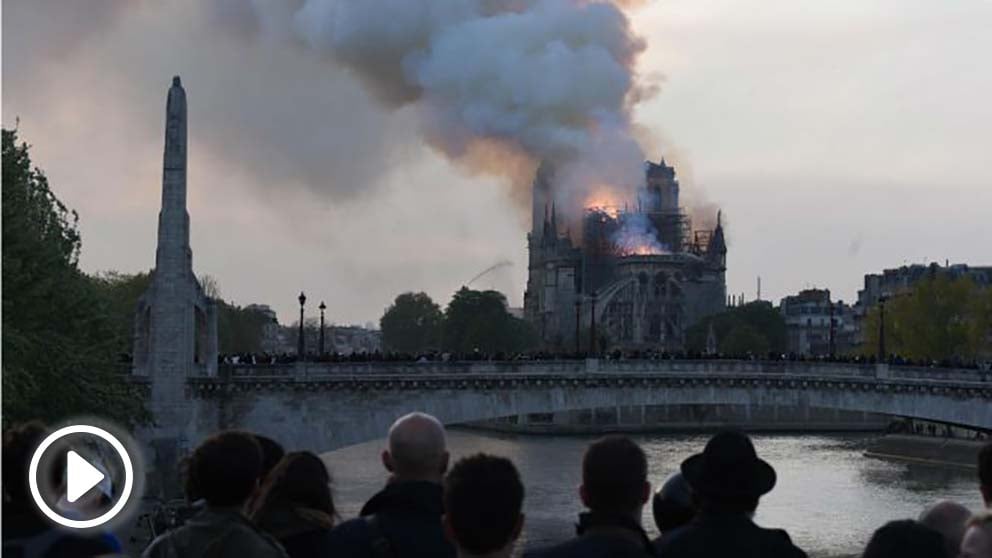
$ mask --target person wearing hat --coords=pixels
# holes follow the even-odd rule
[[[772,490],[776,482],[776,474],[772,466],[757,456],[751,440],[740,431],[723,431],[712,437],[707,443],[703,452],[690,457],[681,464],[681,472],[691,489],[698,508],[697,518],[670,538],[661,542],[659,552],[666,558],[692,557],[696,558],[734,556],[738,558],[806,558],[805,552],[795,546],[785,530],[760,528],[751,520],[761,496]]]
[[[655,546],[659,547],[674,536],[695,517],[696,511],[692,496],[691,489],[681,472],[677,472],[668,478],[659,490],[654,495],[652,505],[655,524],[661,534],[654,542]]]

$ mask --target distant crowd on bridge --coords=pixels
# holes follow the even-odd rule
[[[781,353],[771,352],[763,354],[746,353],[739,354],[708,353],[689,351],[615,351],[599,354],[540,351],[510,354],[501,352],[489,353],[478,351],[459,353],[436,351],[417,353],[373,351],[369,352],[310,354],[303,359],[307,362],[331,363],[382,362],[463,362],[563,361],[596,358],[613,361],[630,360],[717,360],[833,363],[874,365],[879,362],[875,356],[847,355],[824,355],[812,356],[793,353]],[[301,361],[296,353],[263,353],[235,353],[218,355],[218,364],[229,365],[262,365],[291,364]],[[891,355],[883,362],[895,366],[915,366],[919,367],[990,370],[990,363],[958,358],[937,360],[905,358],[899,355]],[[129,359],[129,354],[122,357]]]
[[[434,416],[413,412],[394,421],[381,454],[384,488],[365,503],[358,516],[343,521],[334,500],[334,486],[325,463],[312,451],[286,452],[277,441],[247,432],[225,431],[204,440],[184,462],[186,502],[181,510],[162,508],[152,515],[153,540],[142,549],[142,558],[466,558],[475,557],[510,558],[528,522],[522,510],[526,494],[521,473],[508,457],[479,453],[454,460],[447,450],[445,428]],[[728,430],[715,434],[700,450],[682,461],[678,471],[653,491],[646,452],[630,438],[612,435],[589,444],[581,460],[581,482],[575,503],[578,513],[575,535],[547,547],[522,549],[524,558],[725,558],[803,558],[807,556],[785,530],[760,527],[752,520],[762,498],[775,489],[777,477],[773,464],[759,457],[750,438],[740,431]],[[978,484],[986,509],[974,513],[953,501],[934,502],[915,518],[897,518],[879,527],[865,543],[861,558],[990,558],[992,550],[992,444],[986,444],[978,454]],[[3,441],[4,556],[121,556],[118,536],[111,531],[74,533],[51,526],[33,506],[26,480],[33,449],[47,433],[43,425],[32,423],[8,429]],[[651,539],[642,523],[643,509],[650,504],[659,536]]]

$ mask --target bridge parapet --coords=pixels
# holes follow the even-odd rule
[[[581,362],[559,366],[551,370],[538,367],[501,366],[455,363],[416,369],[416,373],[409,372],[406,365],[379,368],[363,366],[355,367],[320,367],[321,374],[301,374],[302,366],[268,366],[261,375],[255,366],[249,374],[230,373],[215,377],[189,378],[189,394],[195,399],[224,398],[237,393],[322,392],[471,391],[494,392],[519,389],[571,389],[612,388],[658,390],[697,388],[717,389],[784,390],[796,392],[871,393],[892,397],[920,395],[949,397],[959,401],[966,400],[992,402],[992,382],[950,378],[884,377],[875,375],[874,367],[824,368],[813,366],[763,368],[750,365],[739,368],[718,365],[716,370],[700,367],[698,362],[688,367],[670,367],[620,366],[589,372]]]
[[[515,361],[395,362],[357,362],[265,364],[221,365],[219,377],[224,378],[283,378],[314,379],[347,376],[406,376],[482,374],[551,374],[679,374],[700,375],[747,374],[786,375],[817,377],[849,377],[933,381],[992,382],[992,372],[971,369],[938,368],[850,363],[807,361],[695,360],[588,360]]]
[[[242,428],[287,441],[291,447],[331,449],[380,437],[396,417],[413,410],[430,412],[448,425],[514,415],[607,407],[694,405],[732,405],[747,409],[832,409],[909,417],[992,430],[992,381],[970,371],[948,374],[946,370],[887,367],[879,374],[875,366],[838,363],[794,362],[668,360],[664,361],[547,361],[420,363],[317,363],[222,367],[220,376],[188,377],[185,393],[189,404],[189,439],[198,439],[219,429]]]

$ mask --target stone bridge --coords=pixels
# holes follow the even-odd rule
[[[187,378],[186,439],[192,443],[218,429],[241,428],[275,437],[288,447],[326,451],[382,437],[395,417],[414,410],[430,412],[448,425],[506,416],[616,406],[708,404],[757,406],[770,405],[836,409],[917,418],[987,430],[992,429],[992,374],[988,371],[881,365],[790,361],[661,360],[606,361],[593,359],[580,361],[457,362],[451,363],[300,363],[284,365],[222,365],[218,376]]]

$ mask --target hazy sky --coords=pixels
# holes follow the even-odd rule
[[[3,7],[3,125],[10,127],[19,116],[21,133],[61,199],[80,213],[84,269],[135,272],[152,268],[159,203],[165,94],[173,74],[181,74],[189,100],[189,203],[195,271],[216,277],[226,300],[271,304],[284,322],[293,321],[301,289],[315,304],[324,299],[331,322],[375,322],[398,292],[423,289],[444,305],[452,292],[483,269],[503,259],[514,262],[472,286],[498,288],[519,306],[526,277],[526,212],[499,179],[471,175],[441,159],[419,140],[413,111],[382,112],[348,73],[270,33],[250,41],[234,30],[219,30],[200,2],[6,0]],[[853,299],[865,273],[907,263],[939,261],[992,265],[992,138],[992,32],[992,2],[912,0],[670,0],[648,2],[628,14],[649,46],[637,68],[642,75],[663,76],[661,93],[637,108],[637,120],[659,140],[648,151],[676,162],[686,197],[704,198],[723,207],[729,225],[728,290],[754,298],[756,277],[762,276],[762,297],[775,300],[808,286],[826,287],[845,300]]]

